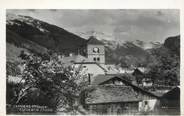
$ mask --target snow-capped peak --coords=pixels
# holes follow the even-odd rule
[[[26,16],[19,15],[13,14],[7,14],[7,20],[6,18],[7,22],[7,23],[12,22],[15,20],[17,20],[23,22],[29,23],[32,24],[34,20],[33,18]]]
[[[6,23],[9,25],[16,25],[20,26],[22,24],[18,23],[21,22],[25,23],[29,25],[37,28],[42,32],[49,32],[47,30],[42,27],[40,21],[28,16],[25,16],[13,14],[7,14],[6,19]],[[16,21],[20,21],[18,22]]]

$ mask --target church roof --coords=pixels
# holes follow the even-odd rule
[[[75,62],[73,63],[82,62],[89,62],[87,58],[83,56],[79,55],[72,55],[74,56],[65,57],[61,59],[66,63]]]
[[[76,64],[94,64],[101,68],[103,70],[105,71],[103,72],[107,72],[107,70],[102,66],[98,63],[96,62],[84,61],[80,62],[73,62]]]
[[[103,42],[100,41],[93,36],[92,36],[87,40],[87,44],[98,45],[104,45]]]

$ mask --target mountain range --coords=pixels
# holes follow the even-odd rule
[[[86,44],[87,39],[74,34],[62,28],[31,17],[27,16],[8,14],[7,13],[6,27],[7,55],[7,61],[15,61],[19,60],[18,55],[22,50],[26,51],[31,52],[42,54],[46,53],[50,50],[61,53],[64,52],[72,52],[76,51],[76,49]],[[141,63],[146,63],[146,61],[149,55],[149,51],[144,48],[144,42],[139,40],[133,42],[129,41],[123,42],[113,41],[104,39],[100,39],[104,44],[106,48],[105,51],[106,59],[106,63],[117,63],[125,59],[131,59],[133,60],[129,62],[131,62],[135,60],[137,61],[141,61]],[[169,48],[174,52],[178,52],[179,49],[178,44],[179,44],[175,38],[176,37],[171,37],[166,39],[165,43],[163,45]]]

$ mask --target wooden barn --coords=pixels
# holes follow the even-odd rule
[[[180,87],[176,87],[172,89],[163,95],[160,100],[160,114],[163,114],[167,115],[165,114],[175,115],[179,115],[180,113]]]
[[[138,112],[138,107],[140,100],[136,94],[131,87],[112,86],[111,86],[110,85],[108,86],[99,86],[97,87],[91,92],[87,95],[85,100],[86,106],[86,107],[92,115],[93,114],[121,114],[134,113]]]
[[[147,112],[152,111],[155,109],[156,105],[158,102],[158,97],[155,95],[140,88],[128,81],[119,76],[110,76],[112,77],[105,75],[102,79],[102,75],[100,75],[100,78],[97,77],[95,78],[96,86],[93,81],[93,84],[90,90],[84,94],[85,96],[84,106],[86,110],[87,110],[92,114],[138,114],[141,112]]]

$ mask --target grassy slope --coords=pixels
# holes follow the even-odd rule
[[[86,40],[78,36],[63,29],[54,25],[49,24],[38,20],[34,19],[34,23],[39,22],[40,26],[47,31],[45,32],[40,31],[36,26],[29,25],[24,22],[23,22],[16,20],[15,21],[20,25],[7,25],[7,29],[10,30],[15,33],[27,40],[29,40],[38,44],[45,47],[45,48],[62,52],[62,51],[68,49],[66,50],[75,51],[80,46],[85,44]]]

